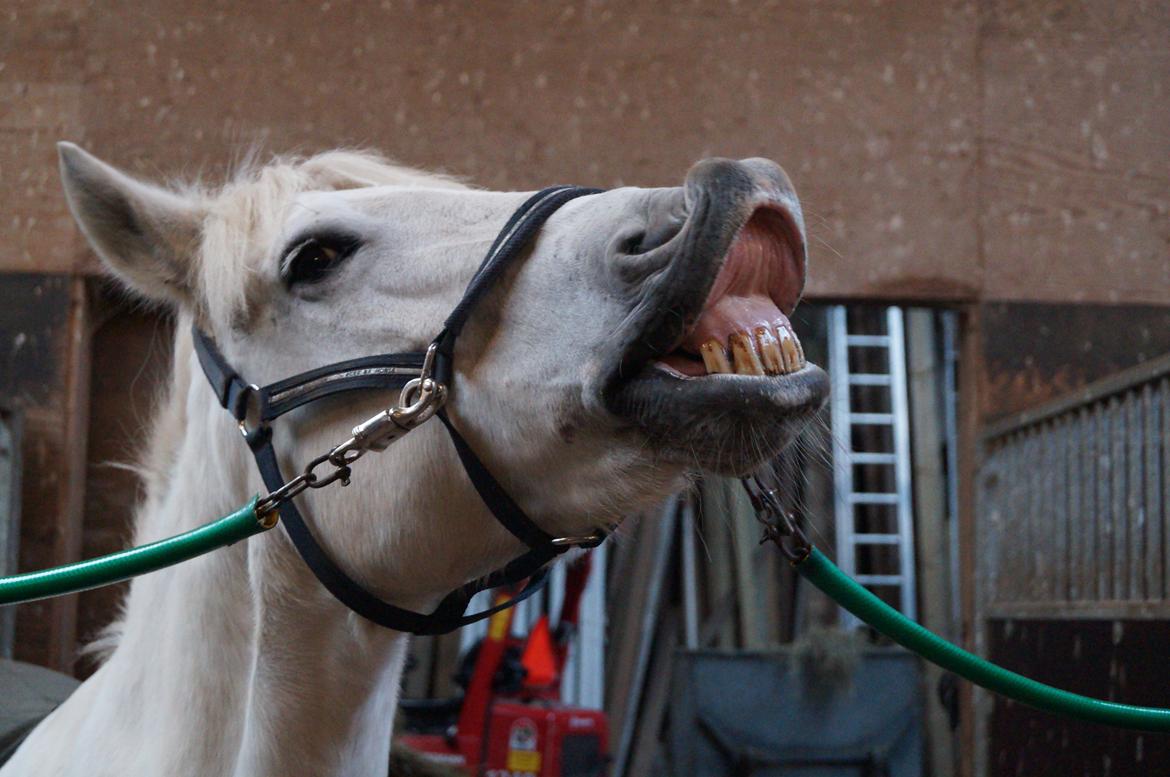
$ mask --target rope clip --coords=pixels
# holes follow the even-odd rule
[[[794,567],[806,560],[811,552],[812,546],[793,513],[784,509],[775,490],[764,484],[756,474],[741,480],[758,519],[762,526],[761,545],[770,542],[774,543]]]

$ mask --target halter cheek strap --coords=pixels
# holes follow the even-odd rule
[[[420,635],[445,633],[485,618],[533,595],[545,583],[548,562],[571,547],[595,547],[607,537],[603,532],[580,538],[554,538],[538,526],[506,492],[454,425],[442,407],[436,413],[447,430],[469,480],[494,517],[529,550],[499,570],[450,592],[432,613],[418,613],[383,601],[350,577],[322,548],[291,498],[280,501],[277,508],[285,530],[301,558],[328,591],[354,612],[384,627]],[[293,409],[332,395],[355,390],[399,390],[426,373],[426,353],[383,354],[335,363],[262,387],[249,384],[238,375],[206,334],[196,328],[193,333],[196,354],[219,402],[235,418],[251,450],[264,483],[274,494],[289,485],[282,473],[272,440],[271,422]],[[539,191],[518,209],[498,235],[460,301],[433,342],[432,379],[441,386],[452,386],[456,342],[473,308],[524,249],[550,215],[569,200],[601,190],[564,186]],[[466,606],[477,592],[502,586],[514,586],[527,579],[525,587],[511,599],[474,614],[465,614]],[[348,483],[349,466],[341,466],[332,476],[318,483],[307,481],[310,488],[339,478]]]

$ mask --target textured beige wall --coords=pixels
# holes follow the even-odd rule
[[[551,182],[673,184],[703,155],[768,155],[787,167],[806,202],[815,263],[810,291],[819,296],[1158,302],[1170,301],[1170,103],[1163,94],[1170,71],[1170,5],[1152,2],[812,2],[446,2],[424,3],[263,2],[198,4],[164,0],[153,3],[30,2],[13,5],[0,25],[0,265],[13,270],[93,270],[92,261],[69,227],[55,177],[51,143],[61,137],[79,139],[96,152],[145,175],[217,174],[256,141],[279,151],[346,145],[374,146],[410,164],[446,169],[492,187],[532,188]]]

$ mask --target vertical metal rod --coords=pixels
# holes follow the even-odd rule
[[[916,598],[913,519],[909,427],[909,415],[903,313],[901,308],[892,306],[887,309],[887,332],[889,339],[889,366],[891,378],[891,392],[894,442],[896,459],[895,474],[897,500],[897,519],[899,538],[899,562],[901,582],[900,594],[901,612],[909,618],[916,619]]]

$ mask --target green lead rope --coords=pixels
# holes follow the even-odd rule
[[[815,548],[810,548],[807,557],[793,564],[800,574],[850,612],[896,642],[936,664],[980,686],[1027,705],[1056,714],[1101,724],[1131,729],[1161,732],[1170,731],[1170,709],[1131,706],[1095,699],[1055,688],[1002,668],[960,648],[938,636],[894,609],[848,576]]]
[[[267,516],[258,516],[256,510],[258,498],[254,498],[234,513],[185,533],[139,547],[68,565],[0,579],[0,606],[13,604],[80,592],[118,582],[182,562],[231,544],[271,528],[276,523]]]
[[[1170,731],[1170,709],[1139,707],[1103,701],[1057,689],[1002,668],[953,645],[898,612],[841,571],[816,548],[809,548],[807,555],[793,563],[800,574],[849,611],[904,647],[976,684],[1007,697],[1042,710],[1095,723],[1133,729],[1162,732]],[[275,514],[257,515],[257,498],[230,515],[175,537],[71,565],[0,579],[0,605],[8,605],[83,591],[124,580],[183,562],[265,531],[275,525]]]

